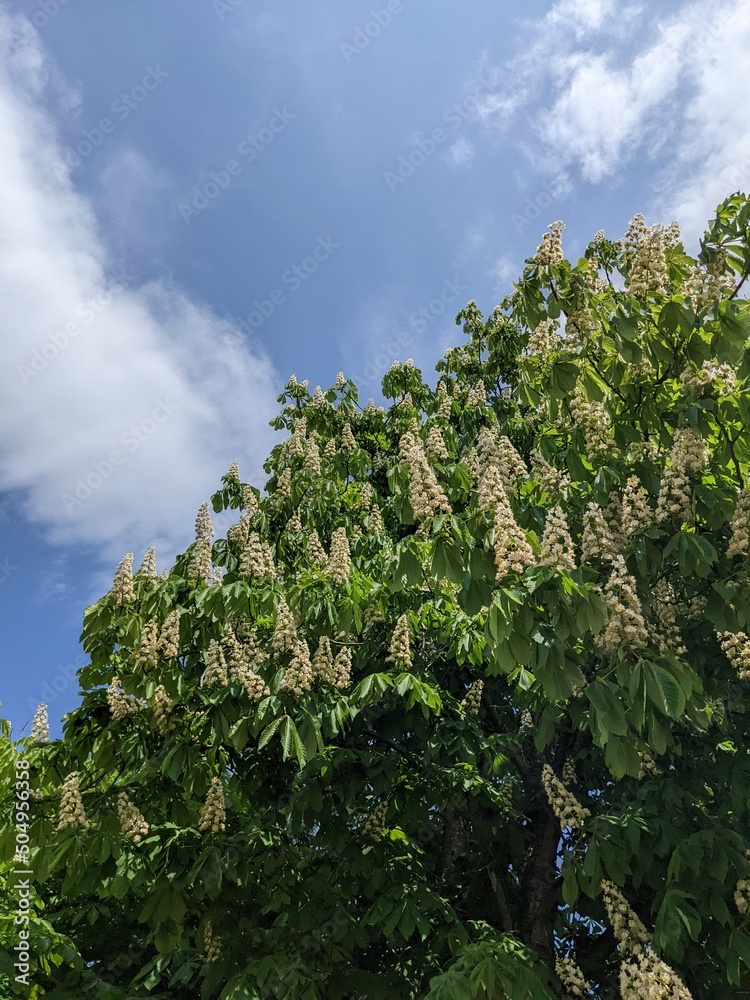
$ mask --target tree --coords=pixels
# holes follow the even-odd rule
[[[85,613],[81,705],[67,717],[62,740],[46,741],[43,720],[18,749],[29,761],[31,865],[39,901],[29,924],[38,994],[53,998],[413,998],[691,997],[702,1000],[750,995],[750,757],[748,683],[750,679],[750,305],[739,294],[750,270],[750,201],[738,194],[722,203],[693,260],[675,229],[634,219],[621,242],[598,233],[576,265],[563,258],[561,223],[551,225],[511,295],[485,320],[472,301],[458,314],[467,340],[440,359],[435,391],[411,362],[395,364],[382,381],[388,409],[359,405],[356,387],[340,374],[327,393],[290,377],[275,426],[289,433],[268,458],[266,493],[242,482],[234,464],[213,499],[213,511],[237,511],[240,519],[216,541],[208,502],[199,510],[195,541],[160,578],[151,549],[135,574],[130,554],[119,565],[112,590]],[[4,857],[13,856],[10,804],[6,802]],[[2,767],[9,781],[14,755],[6,732]]]

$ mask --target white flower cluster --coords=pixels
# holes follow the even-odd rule
[[[370,534],[381,534],[385,532],[385,527],[381,511],[377,504],[373,503],[367,517],[367,532]]]
[[[736,671],[741,680],[750,680],[750,639],[744,631],[733,633],[727,631],[717,633],[721,648]]]
[[[238,463],[235,459],[230,464],[226,477],[234,479],[238,481],[240,480],[240,473]]]
[[[136,576],[150,580],[155,580],[157,577],[157,572],[155,552],[155,548],[151,546],[146,551],[139,569]]]
[[[585,978],[579,966],[571,956],[557,956],[555,963],[555,971],[569,997],[586,997],[590,995],[591,986]]]
[[[591,815],[590,810],[580,804],[577,799],[557,777],[549,764],[545,764],[542,769],[542,783],[551,807],[560,824],[561,830],[568,828],[574,829],[583,826],[587,818]]]
[[[622,1000],[692,1000],[692,996],[682,981],[672,969],[649,948],[634,957],[623,962],[620,969],[620,988]]]
[[[750,881],[743,879],[739,879],[736,884],[733,898],[738,912],[743,915],[747,914],[750,909]]]
[[[341,584],[345,583],[349,576],[351,565],[350,547],[345,527],[339,527],[333,531],[331,538],[330,555],[327,562],[326,569],[327,576],[336,583]]]
[[[135,652],[136,661],[147,666],[156,666],[160,654],[166,659],[178,657],[180,652],[179,635],[179,612],[176,608],[169,613],[160,629],[156,618],[149,619],[143,627],[138,645]]]
[[[90,824],[86,816],[80,789],[78,772],[72,772],[65,778],[62,789],[57,828],[59,831],[67,828],[88,830]]]
[[[313,529],[308,538],[308,554],[313,565],[324,567],[328,561],[328,556],[321,542],[317,529]]]
[[[143,838],[148,835],[150,828],[143,815],[124,791],[118,797],[118,817],[124,839],[133,841],[134,844],[139,844]]]
[[[640,761],[639,771],[637,776],[638,780],[642,780],[647,776],[656,777],[662,773],[654,760],[648,752],[639,750],[638,753]]]
[[[438,419],[442,421],[449,421],[452,411],[452,398],[448,393],[446,383],[441,379],[438,384],[437,391],[440,401],[437,412]]]
[[[386,662],[391,662],[407,671],[412,665],[412,657],[410,644],[411,630],[408,614],[404,613],[398,619],[391,640],[389,648],[389,654],[386,658]]]
[[[399,448],[401,459],[407,463],[409,470],[409,494],[414,515],[419,519],[429,518],[439,513],[452,513],[451,506],[434,473],[430,466],[420,438],[410,430],[401,436]]]
[[[333,659],[329,637],[324,635],[319,640],[317,648],[312,660],[312,670],[314,677],[321,679],[325,683],[332,685],[334,684],[335,674]]]
[[[496,466],[505,485],[506,491],[510,491],[518,479],[529,474],[525,463],[507,436],[501,434],[499,428],[495,424],[482,427],[479,433],[476,449],[472,449],[466,459],[466,463],[475,479],[480,480],[489,466]]]
[[[559,266],[564,259],[562,248],[562,233],[565,226],[563,222],[559,220],[550,224],[543,236],[534,256],[533,261],[539,264],[549,266]]]
[[[159,685],[154,692],[153,703],[153,712],[157,727],[161,733],[165,733],[168,725],[168,717],[173,706],[170,698],[169,698],[163,685]]]
[[[119,678],[115,675],[112,679],[108,687],[107,694],[107,701],[112,716],[117,722],[137,713],[140,707],[138,702],[126,694],[120,684]]]
[[[449,453],[439,426],[436,424],[430,428],[425,444],[426,454],[431,462],[439,461],[443,461],[449,458]]]
[[[338,689],[343,690],[349,687],[351,680],[352,654],[349,646],[343,645],[337,654],[333,662],[330,683]]]
[[[296,534],[301,533],[303,529],[299,509],[297,509],[287,521],[285,528],[286,531],[291,534]]]
[[[690,473],[696,472],[705,467],[708,457],[706,445],[702,438],[690,429],[683,428],[675,431],[670,463],[666,468],[661,482],[656,511],[656,520],[660,522],[675,517],[684,521],[692,521],[692,492],[690,478]]]
[[[739,492],[737,502],[730,523],[732,531],[727,553],[730,558],[737,555],[744,556],[750,556],[750,490],[744,489]]]
[[[624,952],[637,954],[651,941],[651,937],[642,921],[632,909],[618,887],[610,881],[605,880],[601,884],[603,892],[603,900],[612,929],[620,947]]]
[[[275,491],[278,496],[284,498],[290,498],[292,495],[292,475],[290,467],[285,467],[277,476],[276,490]]]
[[[599,267],[597,263],[593,258],[581,260],[577,268],[582,271],[585,284],[590,291],[596,294],[608,291],[610,286],[606,278],[601,276],[599,272]]]
[[[257,532],[251,532],[243,549],[239,567],[240,575],[256,578],[267,576],[275,577],[276,569],[272,550],[268,542],[261,539]]]
[[[213,930],[211,922],[207,921],[203,929],[203,951],[206,963],[212,964],[220,959],[222,950],[222,943],[221,939]]]
[[[630,476],[627,481],[621,498],[620,515],[620,530],[621,539],[624,545],[638,532],[649,526],[653,520],[653,516],[645,489],[636,476]]]
[[[614,558],[612,572],[604,590],[604,598],[609,614],[608,622],[602,634],[594,640],[604,648],[606,652],[612,653],[622,645],[631,650],[641,649],[648,644],[648,629],[637,593],[636,582],[628,572],[623,556],[619,555]]]
[[[211,782],[199,818],[199,828],[201,832],[209,830],[214,834],[225,830],[226,813],[223,784],[220,777],[214,777]]]
[[[575,769],[575,765],[572,758],[567,758],[563,764],[562,779],[563,783],[567,786],[572,786],[577,785],[578,781]]]
[[[339,390],[344,388],[345,384],[345,377],[343,372],[338,372],[335,382],[335,388]]]
[[[228,666],[224,652],[220,643],[211,638],[205,661],[206,665],[200,680],[200,686],[215,685],[226,687],[229,682]]]
[[[552,567],[562,572],[573,572],[576,567],[573,543],[564,513],[561,507],[556,506],[548,513],[541,542],[541,549],[539,561],[540,565]]]
[[[535,328],[529,338],[527,349],[528,354],[532,356],[541,356],[545,357],[552,351],[556,349],[560,346],[560,338],[557,332],[557,321],[550,319],[544,319]]]
[[[280,691],[291,692],[294,696],[299,696],[304,692],[310,690],[313,680],[313,672],[308,644],[305,640],[299,639],[295,641],[290,663],[280,684]]]
[[[350,422],[346,422],[344,425],[341,436],[341,446],[343,450],[350,453],[356,450],[357,446]]]
[[[461,701],[461,705],[467,713],[477,716],[479,711],[483,692],[484,684],[483,680],[479,679],[472,684],[463,700]]]
[[[559,470],[545,460],[539,451],[533,449],[531,453],[532,467],[531,474],[534,479],[538,481],[543,492],[551,496],[565,491],[570,485],[570,478],[567,472]]]
[[[595,560],[611,562],[617,553],[614,539],[609,525],[606,520],[600,505],[594,502],[589,502],[583,520],[583,532],[581,542],[581,555],[584,562]]]
[[[482,406],[486,404],[487,400],[487,396],[484,382],[481,378],[472,384],[468,392],[467,399],[467,406]]]
[[[313,477],[319,476],[321,472],[321,460],[319,447],[314,437],[315,431],[306,440],[305,444],[304,467],[306,472]]]
[[[518,525],[507,497],[503,494],[499,499],[494,510],[494,553],[496,568],[496,579],[498,583],[511,573],[522,573],[525,567],[535,564],[534,553],[522,528]]]
[[[566,320],[564,338],[564,348],[574,353],[579,353],[596,335],[599,328],[596,320],[588,305],[577,310],[571,311]]]
[[[651,947],[651,935],[618,888],[611,881],[603,881],[602,886],[605,908],[621,953],[625,956],[620,969],[620,987],[622,1000],[692,1000],[691,995],[675,972],[654,953]]]
[[[491,511],[506,498],[507,482],[503,476],[499,465],[495,462],[491,462],[486,466],[479,479],[477,490],[477,506],[480,511],[487,512]]]
[[[612,433],[612,422],[603,403],[599,401],[587,401],[584,391],[579,383],[570,401],[570,408],[573,419],[581,428],[585,437],[586,449],[590,455],[603,455],[608,453],[616,446]]]
[[[264,679],[252,669],[267,659],[267,655],[258,647],[255,629],[251,631],[245,642],[241,643],[234,634],[230,633],[227,639],[227,660],[230,677],[239,681],[251,701],[258,701],[270,694],[270,689]]]
[[[291,457],[304,458],[306,449],[305,444],[307,437],[307,420],[304,415],[294,420],[291,434],[282,447],[282,455],[285,457]]]
[[[117,604],[121,606],[135,599],[135,592],[133,582],[133,553],[128,553],[123,558],[116,569],[112,587],[110,592],[115,598]]]
[[[251,486],[245,485],[242,490],[241,507],[244,512],[251,517],[257,514],[259,510],[258,500],[254,491]]]
[[[272,640],[272,649],[276,655],[294,651],[297,640],[297,626],[283,594],[279,600],[274,630]]]
[[[180,655],[180,630],[179,626],[180,616],[179,610],[175,608],[168,615],[161,628],[159,636],[159,642],[160,650],[165,658],[174,658]]]
[[[372,811],[362,826],[362,833],[370,836],[376,839],[380,836],[385,828],[385,824],[388,808],[388,802],[384,800],[379,803]]]
[[[336,442],[334,438],[330,438],[326,443],[323,450],[323,456],[327,458],[334,458],[337,453],[337,447]]]
[[[48,711],[47,704],[43,701],[36,709],[32,722],[30,734],[30,742],[34,744],[41,744],[50,741],[50,735]]]
[[[249,510],[244,510],[238,522],[227,529],[227,540],[233,543],[242,551],[247,542],[251,528],[252,522],[256,513]]]
[[[679,227],[673,222],[667,227],[658,223],[650,227],[645,224],[644,216],[639,212],[630,223],[622,242],[625,254],[630,258],[626,286],[627,294],[646,297],[651,293],[663,294],[667,291],[668,277],[666,253],[680,243]]]
[[[728,269],[726,255],[721,250],[710,264],[697,263],[693,268],[685,284],[685,292],[692,301],[695,310],[699,312],[707,308],[723,296],[725,292],[733,288],[734,283],[731,273]]]
[[[704,361],[700,368],[694,369],[689,363],[683,370],[680,377],[681,384],[684,388],[701,390],[706,385],[719,385],[725,393],[733,393],[737,386],[737,379],[735,371],[728,363],[719,363],[717,359],[712,360]]]
[[[652,587],[652,606],[659,626],[652,629],[652,636],[659,648],[665,652],[673,652],[679,656],[683,655],[687,652],[681,630],[677,622],[679,601],[673,585],[663,577]]]
[[[187,573],[189,577],[197,577],[206,579],[212,575],[212,539],[215,534],[210,513],[209,501],[205,501],[201,504],[196,518],[195,527],[196,539],[193,552]]]

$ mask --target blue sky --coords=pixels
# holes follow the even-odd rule
[[[291,373],[328,387],[340,369],[360,383],[362,397],[378,396],[379,380],[393,359],[411,357],[427,372],[460,334],[452,318],[471,297],[486,313],[504,296],[548,223],[563,218],[567,254],[574,259],[599,228],[617,239],[637,210],[666,222],[676,217],[692,247],[716,203],[750,179],[749,79],[750,11],[729,1],[645,4],[613,0],[477,0],[461,5],[445,0],[305,0],[164,0],[159,1],[29,0],[0,6],[0,352],[0,625],[4,638],[0,698],[18,733],[28,726],[36,703],[46,698],[54,727],[76,702],[75,668],[85,662],[77,642],[83,610],[107,589],[121,555],[155,544],[161,569],[192,540],[194,514],[235,458],[246,478],[261,485],[278,393]]]

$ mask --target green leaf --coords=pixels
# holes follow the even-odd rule
[[[285,716],[282,721],[282,726],[280,732],[280,738],[283,752],[282,759],[287,760],[292,752],[294,735],[299,739],[296,728],[292,720],[289,716]]]
[[[559,399],[565,398],[574,390],[579,374],[579,369],[577,364],[571,361],[555,362],[551,368],[548,380],[548,387],[551,395]]]
[[[597,679],[594,683],[587,685],[585,691],[587,698],[596,711],[596,730],[592,729],[592,733],[597,736],[599,745],[605,745],[610,734],[624,736],[628,731],[628,727],[624,708],[617,695],[617,689],[607,681]]]
[[[644,670],[649,698],[656,707],[666,715],[675,720],[681,718],[684,712],[686,703],[684,693],[680,685],[672,674],[657,664],[646,662],[644,666]]]
[[[262,749],[268,743],[287,716],[279,716],[263,730],[258,741],[258,749]]]

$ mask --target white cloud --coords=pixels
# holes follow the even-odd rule
[[[750,7],[725,1],[683,3],[671,11],[610,0],[557,0],[544,17],[528,24],[529,45],[515,62],[514,90],[504,92],[504,108],[496,114],[488,103],[485,118],[507,134],[509,108],[515,101],[531,123],[522,143],[537,175],[565,172],[592,184],[628,177],[639,186],[639,209],[650,197],[652,213],[679,220],[686,234],[699,233],[719,201],[738,188],[750,189],[750,131],[746,111],[750,90],[746,67],[750,36]]]
[[[449,147],[448,153],[452,164],[458,167],[464,166],[469,167],[474,159],[475,151],[475,147],[473,143],[465,137],[461,137]]]
[[[0,299],[4,311],[3,374],[0,413],[4,434],[0,447],[0,488],[22,491],[26,513],[60,543],[91,543],[108,563],[125,549],[142,549],[152,541],[170,554],[190,541],[196,507],[217,486],[231,459],[237,458],[246,477],[263,477],[261,467],[274,435],[266,424],[274,414],[277,379],[268,357],[189,294],[156,279],[140,286],[114,263],[100,238],[93,206],[54,165],[61,157],[54,123],[40,105],[55,72],[27,20],[0,11],[0,159],[3,181],[0,197],[0,218],[5,238],[0,245]],[[113,208],[118,213],[138,192],[134,185]],[[121,176],[139,165],[137,153],[122,165]],[[105,194],[117,177],[103,177]]]

